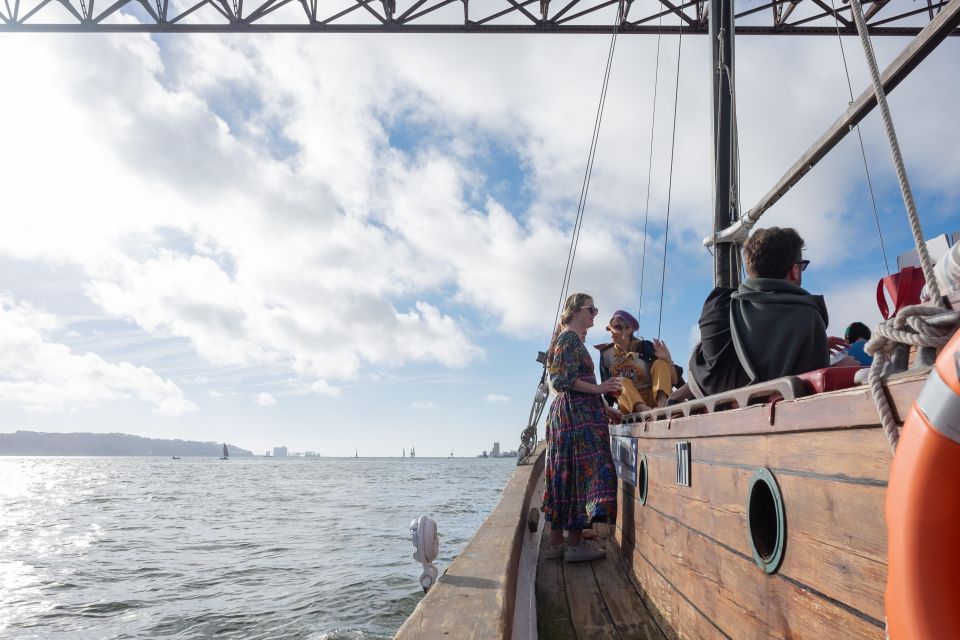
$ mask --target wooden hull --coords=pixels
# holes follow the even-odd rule
[[[487,518],[467,546],[424,597],[396,635],[397,640],[410,639],[448,638],[485,640],[536,637],[535,581],[543,519],[539,506],[543,487],[545,449],[542,444],[531,457],[529,464],[518,466],[504,490],[499,504]]]
[[[884,635],[883,599],[886,577],[886,534],[884,503],[891,453],[868,391],[863,387],[784,402],[710,414],[612,428],[617,447],[636,445],[638,453],[646,455],[646,502],[641,504],[641,489],[620,480],[620,516],[615,539],[647,606],[668,638],[749,638],[882,639]],[[755,561],[748,525],[747,501],[752,479],[759,468],[769,469],[782,495],[786,534],[781,565],[769,575]],[[888,383],[888,395],[901,424],[926,377],[913,375]],[[689,443],[689,487],[678,484],[678,443]]]

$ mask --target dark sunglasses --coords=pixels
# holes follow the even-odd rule
[[[612,330],[620,331],[624,329],[624,325],[611,323],[607,328],[608,331],[614,331]]]
[[[811,260],[801,260],[796,263],[796,264],[800,265],[800,270],[804,272],[809,265]]]
[[[596,316],[599,310],[597,307],[593,306],[582,306],[578,308],[581,309],[588,309],[590,313],[592,316]]]

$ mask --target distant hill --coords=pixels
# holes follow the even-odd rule
[[[28,456],[33,455],[48,456],[194,456],[217,457],[221,455],[223,443],[148,438],[117,433],[102,434],[92,433],[48,433],[28,431],[18,431],[14,433],[0,433],[0,455]],[[252,452],[227,443],[229,453],[231,457],[252,456]]]

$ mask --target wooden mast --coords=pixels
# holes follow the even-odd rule
[[[734,79],[734,0],[710,0],[709,5],[709,37],[711,42],[713,147],[714,169],[714,234],[736,222],[738,206],[737,146],[733,99]],[[714,255],[714,285],[725,287],[738,287],[740,280],[739,257],[739,245],[733,241],[716,244]]]

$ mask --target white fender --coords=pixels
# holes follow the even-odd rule
[[[436,522],[430,517],[422,514],[420,517],[412,521],[410,526],[411,538],[414,548],[412,556],[415,561],[420,562],[423,568],[423,572],[420,577],[420,583],[425,593],[437,582],[438,570],[432,563],[437,558],[439,550],[439,542]]]

